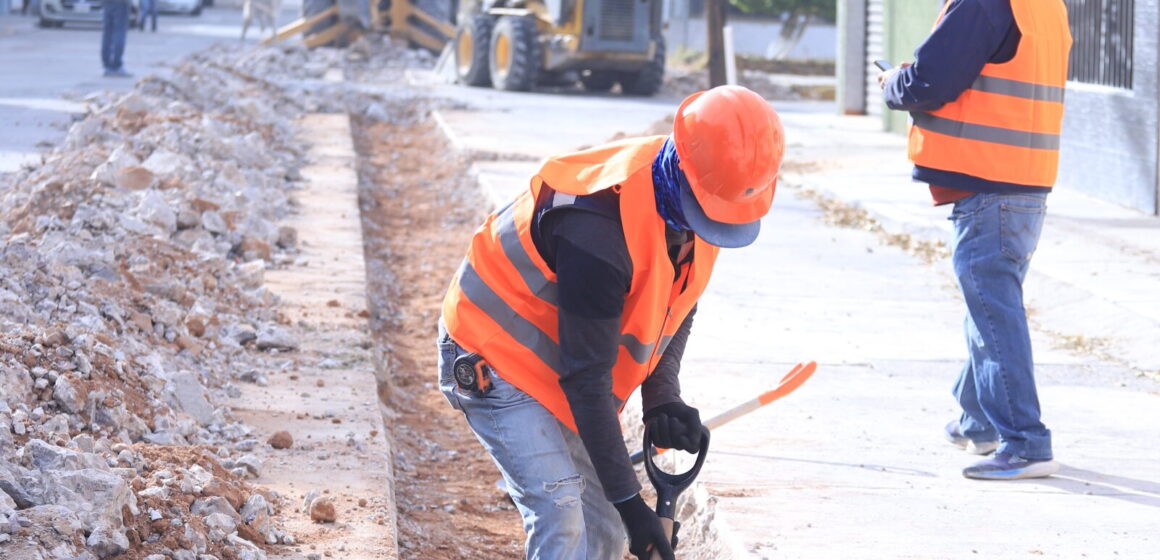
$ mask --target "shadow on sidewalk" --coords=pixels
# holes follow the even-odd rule
[[[1036,482],[1068,492],[1078,494],[1109,497],[1147,506],[1160,508],[1160,482],[1129,478],[1061,465],[1061,471],[1049,478],[1037,480]]]

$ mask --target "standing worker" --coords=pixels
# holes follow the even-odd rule
[[[131,77],[132,75],[123,68],[123,57],[130,20],[130,0],[105,0],[102,6],[101,58],[105,77]]]
[[[704,434],[698,411],[682,401],[677,374],[696,305],[707,284],[719,247],[742,247],[754,241],[772,201],[784,149],[783,129],[770,103],[744,87],[723,86],[687,97],[677,111],[672,135],[628,139],[549,159],[513,202],[488,217],[475,236],[444,300],[439,339],[441,390],[454,408],[459,409],[499,468],[525,525],[527,558],[558,560],[621,560],[627,531],[630,552],[643,560],[654,548],[662,558],[673,559],[673,546],[654,511],[644,502],[621,432],[618,412],[635,388],[641,387],[644,422],[651,424],[655,446],[697,452]]]
[[[909,132],[909,158],[915,163],[913,179],[929,184],[935,205],[953,204],[952,264],[968,308],[964,325],[969,356],[952,391],[963,409],[960,419],[945,426],[946,438],[971,452],[996,455],[963,469],[965,478],[1007,480],[1050,476],[1059,470],[1052,453],[1051,434],[1041,420],[1022,285],[1042,230],[1046,198],[1056,180],[1064,94],[1071,37],[1063,0],[951,0],[946,3],[930,36],[917,48],[913,64],[888,70],[878,77],[889,109],[910,111],[914,122]]]

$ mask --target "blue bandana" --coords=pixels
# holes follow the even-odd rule
[[[652,174],[657,211],[669,227],[677,231],[687,231],[691,229],[686,220],[682,208],[680,197],[681,183],[685,180],[684,175],[679,166],[679,159],[671,135],[665,142],[655,159],[652,168]]]

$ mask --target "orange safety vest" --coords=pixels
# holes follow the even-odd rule
[[[665,136],[625,140],[549,159],[531,181],[530,189],[523,191],[509,205],[490,215],[472,238],[469,250],[445,297],[442,312],[448,333],[462,348],[480,355],[508,381],[531,396],[575,432],[575,421],[559,381],[562,370],[559,345],[556,276],[537,251],[532,239],[533,216],[547,205],[557,206],[608,188],[619,190],[620,216],[633,269],[620,326],[620,345],[612,373],[612,391],[620,406],[655,368],[667,345],[701,295],[710,276],[719,249],[695,237],[692,260],[682,265],[678,276],[668,255],[664,222],[656,210],[651,169]]]
[[[1022,36],[1015,55],[1009,62],[986,64],[973,84],[954,101],[934,111],[912,113],[913,125],[909,132],[909,157],[916,165],[964,174],[992,181],[1048,188],[1053,186],[1057,175],[1069,50],[1072,42],[1066,9],[1062,0],[1010,0],[1014,18]],[[936,21],[936,28],[950,4],[949,0]]]

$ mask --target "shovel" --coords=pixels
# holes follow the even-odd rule
[[[694,465],[686,472],[679,474],[673,474],[663,471],[654,463],[653,458],[656,452],[652,442],[649,426],[646,425],[644,436],[644,449],[643,458],[646,472],[657,494],[657,502],[655,510],[661,522],[667,537],[671,541],[677,525],[675,521],[675,503],[680,494],[690,486],[701,470],[709,448],[710,434],[707,428],[703,429],[700,445]],[[662,556],[654,550],[650,558],[652,560],[660,560]]]

